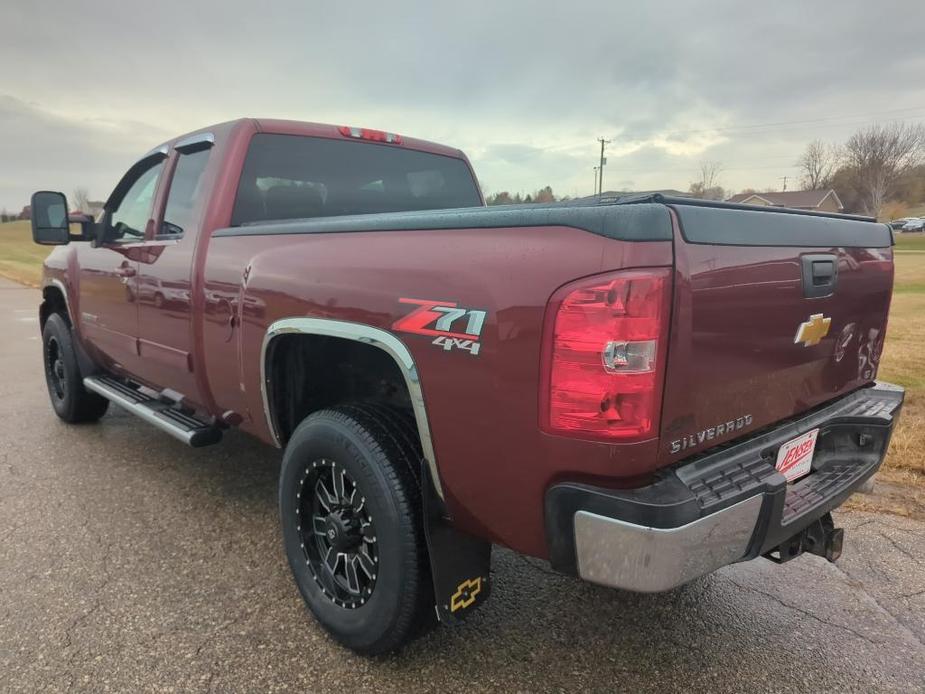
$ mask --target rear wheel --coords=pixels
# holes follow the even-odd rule
[[[282,529],[287,556],[300,592],[317,620],[340,642],[358,652],[372,655],[396,650],[432,622],[433,595],[424,536],[420,488],[413,472],[417,464],[415,447],[404,432],[395,430],[396,415],[379,406],[352,405],[313,413],[298,426],[285,450],[279,488]]]
[[[69,325],[60,314],[54,313],[47,318],[42,334],[45,375],[51,403],[57,415],[66,422],[73,423],[96,421],[105,414],[109,404],[108,400],[84,388],[76,357]]]

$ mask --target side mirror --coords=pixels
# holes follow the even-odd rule
[[[33,194],[31,200],[31,223],[33,239],[35,243],[43,245],[63,245],[69,243],[69,222],[66,197],[61,192],[40,191]]]

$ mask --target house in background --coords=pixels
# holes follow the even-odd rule
[[[830,189],[823,190],[741,193],[728,198],[727,202],[739,203],[753,205],[780,207],[823,212],[841,213],[845,208],[834,190]]]
[[[77,208],[73,210],[69,211],[69,215],[80,215],[84,214],[88,215],[94,219],[98,219],[103,209],[105,203],[102,201],[88,201],[86,204],[86,209],[84,210]]]

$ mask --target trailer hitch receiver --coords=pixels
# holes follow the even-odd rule
[[[818,555],[832,562],[836,561],[841,555],[843,547],[844,530],[835,526],[830,512],[826,514],[763,556],[776,563],[784,563],[793,559],[805,552]]]

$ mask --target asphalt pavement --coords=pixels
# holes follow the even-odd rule
[[[835,521],[847,529],[844,556],[836,565],[809,555],[780,567],[763,560],[730,567],[668,594],[637,595],[604,589],[553,573],[545,563],[498,549],[493,557],[494,596],[462,626],[437,629],[395,657],[366,660],[339,647],[311,620],[292,582],[280,542],[275,499],[280,453],[235,432],[212,448],[192,450],[114,406],[98,425],[68,426],[56,419],[49,404],[42,374],[37,314],[39,291],[0,281],[0,691],[242,691],[381,692],[700,691],[925,692],[925,523],[886,515],[840,512]]]

